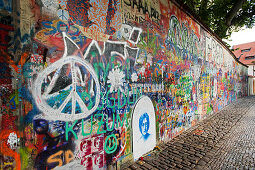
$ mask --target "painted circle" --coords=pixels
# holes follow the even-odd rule
[[[95,72],[94,71],[93,67],[86,61],[79,58],[75,56],[69,56],[61,59],[47,67],[47,68],[40,73],[38,75],[35,81],[34,92],[33,94],[35,98],[36,103],[40,110],[42,111],[52,119],[65,121],[76,120],[85,118],[94,112],[99,104],[100,100],[100,86]],[[78,63],[85,67],[90,73],[95,82],[96,87],[95,104],[91,109],[84,113],[74,114],[75,115],[59,112],[58,109],[54,109],[47,104],[42,97],[41,90],[44,80],[48,75],[64,65],[69,63],[72,62]]]
[[[104,144],[105,148],[105,152],[108,154],[114,153],[116,151],[117,147],[117,139],[115,134],[112,134],[108,136],[107,137],[105,140],[105,146]],[[112,144],[111,148],[110,146],[109,148],[109,144]]]

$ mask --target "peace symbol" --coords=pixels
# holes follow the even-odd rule
[[[67,56],[50,65],[46,69],[39,73],[35,81],[35,85],[33,90],[33,94],[35,98],[36,103],[40,110],[53,119],[65,121],[71,121],[84,118],[88,116],[96,110],[100,100],[100,88],[98,80],[95,72],[92,66],[85,60],[76,56]],[[63,83],[57,83],[59,79],[63,78],[66,77],[70,79],[70,83],[65,86],[61,89],[58,89],[58,86],[63,86]],[[63,75],[63,69],[65,69],[65,75]]]

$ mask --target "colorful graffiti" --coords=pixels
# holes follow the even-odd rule
[[[240,97],[247,95],[247,67],[235,61],[232,55],[221,42],[178,7],[175,3],[164,0],[60,0],[56,1],[46,0],[37,1],[33,0],[19,0],[18,3],[0,0],[1,34],[0,55],[0,102],[1,106],[0,123],[0,169],[36,169],[40,170],[51,169],[96,169],[119,168],[127,162],[136,160],[159,144],[170,140],[209,115],[220,110],[225,106]]]

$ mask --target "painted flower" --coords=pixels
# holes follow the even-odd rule
[[[138,78],[137,74],[135,73],[134,72],[131,76],[132,83],[133,82],[137,82]]]
[[[124,82],[125,82],[125,75],[122,71],[121,72],[119,68],[113,68],[115,69],[111,69],[113,70],[109,72],[108,79],[107,83],[110,83],[111,85],[110,92],[117,91],[119,88],[121,92],[122,91],[123,91],[122,87]]]
[[[16,149],[17,147],[18,141],[17,134],[14,132],[10,133],[10,134],[8,138],[7,145],[8,143],[11,148],[12,149]]]

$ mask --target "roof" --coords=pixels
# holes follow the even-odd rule
[[[244,64],[251,65],[255,64],[255,41],[253,42],[247,43],[236,45],[235,45],[231,48],[234,49],[233,53],[234,53],[237,59]]]

